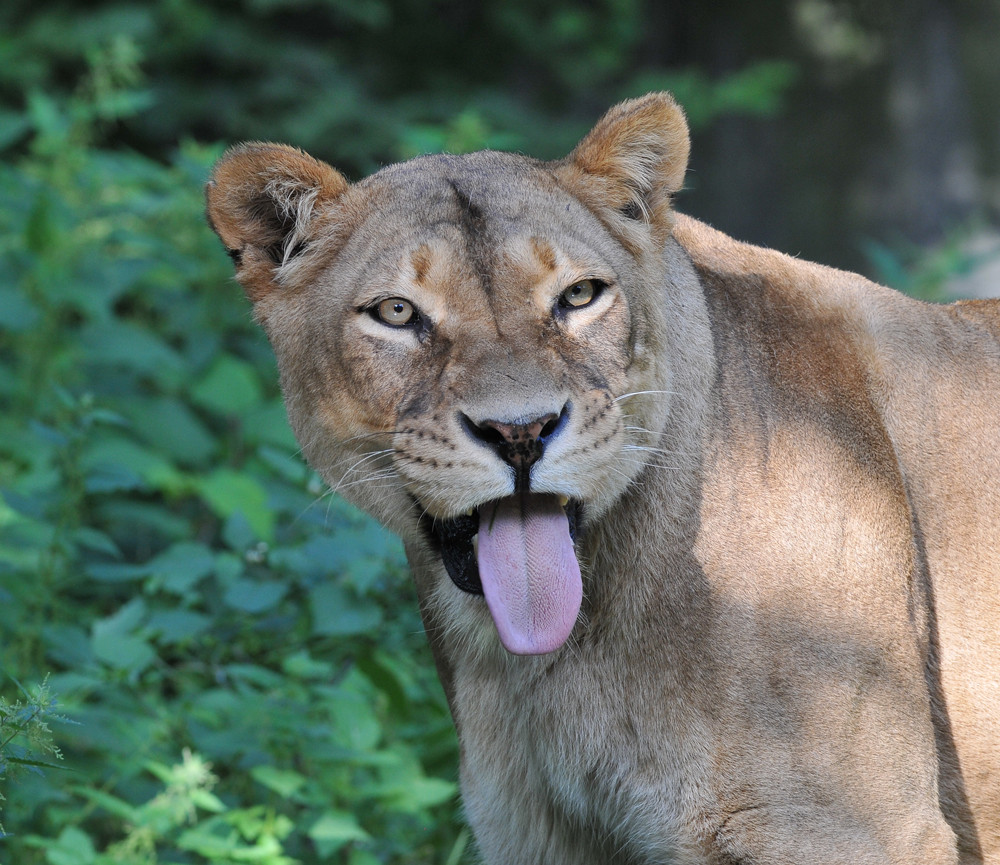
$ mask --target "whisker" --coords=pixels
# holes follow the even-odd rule
[[[367,463],[380,458],[394,453],[394,449],[383,449],[385,450],[375,451],[367,454],[359,459],[347,469],[342,472],[340,480],[332,490],[335,492],[341,489],[348,476],[352,473],[357,471]]]
[[[391,436],[398,434],[400,430],[393,428],[394,429],[378,430],[364,433],[360,433],[341,441],[340,444],[345,445],[357,441],[365,440],[378,437]]]
[[[336,489],[331,490],[331,493],[339,494],[341,490],[361,485],[370,483],[374,486],[388,486],[379,482],[397,478],[395,471],[387,471],[382,473],[376,473],[353,481],[340,483]]]
[[[623,394],[615,398],[612,402],[616,402],[631,397],[641,395],[650,395],[654,394],[669,395],[673,396],[678,395],[679,392],[663,390],[642,390],[644,391],[639,391]]]
[[[622,457],[621,461],[628,464],[670,471],[678,471],[682,469],[682,466],[660,462],[653,460],[630,459]]]
[[[328,519],[336,497],[341,491],[351,487],[367,483],[371,483],[373,487],[387,487],[391,485],[382,483],[387,480],[399,481],[394,469],[388,468],[367,475],[352,481],[347,481],[348,474],[357,470],[362,464],[377,457],[392,453],[391,449],[365,455],[342,473],[340,481],[334,486],[329,486],[298,514],[296,521],[302,518],[307,511],[326,500],[326,518]]]
[[[680,456],[689,457],[693,455],[690,452],[677,450],[630,444],[622,445],[622,450],[640,451],[671,456]]]

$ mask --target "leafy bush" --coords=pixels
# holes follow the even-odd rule
[[[1,862],[22,865],[107,865],[111,863],[461,863],[468,838],[455,802],[457,745],[396,539],[331,495],[301,461],[281,404],[272,354],[231,276],[230,264],[200,216],[202,184],[222,147],[178,139],[178,128],[210,139],[276,135],[313,148],[337,140],[336,163],[359,174],[380,161],[432,150],[520,146],[551,157],[566,152],[587,124],[510,95],[497,85],[502,70],[480,62],[519,44],[552,98],[583,97],[600,81],[610,100],[652,86],[686,87],[695,123],[735,109],[770,112],[790,78],[785,67],[763,66],[715,83],[696,73],[622,81],[639,22],[636,3],[492,4],[466,15],[484,16],[480,49],[462,45],[462,62],[423,68],[412,51],[454,53],[452,37],[435,24],[434,45],[412,38],[433,3],[337,0],[80,4],[71,23],[65,9],[17,1],[0,11],[0,152],[0,300],[0,634],[0,730]],[[309,25],[311,14],[337,21],[331,51]],[[25,694],[13,677],[45,686]],[[68,772],[51,769],[57,746]],[[553,43],[573,62],[554,60]]]
[[[32,146],[25,156],[0,171],[0,347],[0,605],[0,664],[25,681],[47,680],[60,712],[77,723],[56,730],[69,774],[20,777],[12,795],[6,773],[0,861],[60,865],[119,862],[441,862],[465,843],[455,812],[455,741],[397,542],[371,522],[328,495],[299,459],[276,387],[274,362],[213,235],[200,220],[202,183],[221,148],[184,143],[166,165],[134,153],[91,147],[103,124],[140,102],[129,97],[128,57],[96,56],[89,81],[62,103],[36,95],[27,114]],[[7,731],[25,705],[0,702],[0,726]],[[29,758],[6,747],[3,768]],[[52,709],[43,693],[33,703]]]
[[[955,281],[976,273],[978,268],[985,266],[996,260],[997,254],[994,248],[977,251],[974,239],[985,232],[987,237],[991,234],[979,220],[975,219],[954,227],[936,246],[925,248],[898,238],[892,246],[869,239],[863,246],[875,279],[913,297],[930,302],[945,302],[955,299]]]
[[[334,162],[351,177],[361,176],[388,162],[424,152],[492,147],[524,150],[544,159],[562,156],[610,102],[658,88],[675,89],[699,128],[722,113],[773,114],[794,77],[791,65],[765,61],[717,81],[697,69],[663,71],[652,60],[665,48],[648,44],[651,21],[673,16],[653,13],[643,0],[545,0],[492,0],[480,3],[452,0],[179,0],[153,3],[101,0],[41,4],[9,0],[0,7],[0,143],[23,141],[31,129],[19,109],[25,104],[37,114],[48,100],[62,101],[79,92],[78,76],[97,65],[104,73],[90,76],[87,88],[101,116],[114,119],[129,113],[129,123],[114,127],[116,137],[145,153],[168,155],[181,132],[208,141],[280,137]],[[129,77],[129,89],[117,88],[113,72]]]
[[[52,737],[50,721],[66,719],[54,713],[55,700],[50,694],[47,682],[43,682],[30,694],[14,679],[14,683],[23,695],[12,703],[0,696],[0,780],[17,778],[23,772],[62,768],[52,759],[62,759],[62,754]],[[0,838],[4,838],[3,828],[0,824]]]

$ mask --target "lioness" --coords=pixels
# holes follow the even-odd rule
[[[290,420],[307,459],[334,488],[402,536],[419,593],[422,616],[459,734],[464,804],[484,861],[493,865],[641,863],[775,863],[831,865],[1000,862],[1000,303],[984,301],[937,306],[916,302],[862,278],[740,243],[671,209],[684,178],[689,146],[684,114],[667,94],[654,94],[613,107],[565,160],[547,163],[499,152],[430,156],[387,167],[352,186],[336,170],[290,147],[267,144],[236,146],[219,161],[207,188],[208,214],[275,349]]]

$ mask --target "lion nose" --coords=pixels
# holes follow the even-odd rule
[[[491,446],[500,457],[520,474],[524,473],[543,456],[545,446],[561,430],[568,414],[568,405],[559,412],[551,412],[529,420],[520,420],[512,422],[490,419],[477,422],[463,415],[463,425],[473,437]]]

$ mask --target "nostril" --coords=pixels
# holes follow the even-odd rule
[[[560,432],[568,419],[569,415],[569,403],[566,403],[558,415],[550,418],[541,429],[538,435],[538,439],[544,444],[551,438]]]
[[[474,421],[465,414],[461,412],[460,417],[460,423],[467,433],[472,437],[495,447],[504,445],[507,442],[500,430],[489,421],[479,424]]]

